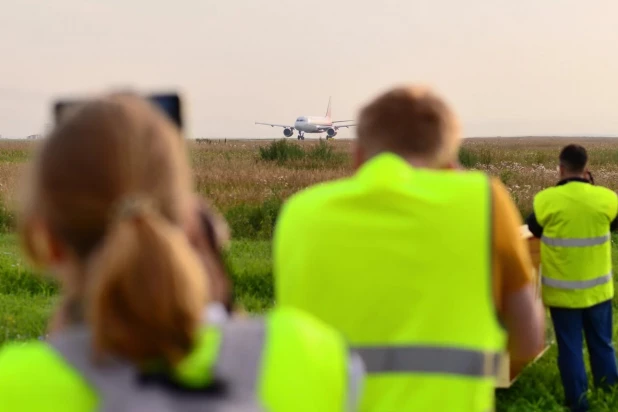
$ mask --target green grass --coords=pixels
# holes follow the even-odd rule
[[[271,243],[268,241],[234,241],[231,246],[228,257],[228,269],[234,283],[234,294],[237,302],[248,311],[256,313],[262,313],[274,305],[274,292],[271,263]]]
[[[277,217],[284,200],[280,198],[272,195],[271,198],[267,199],[260,204],[256,205],[243,204],[229,208],[226,212],[224,216],[230,228],[232,237],[236,239],[271,240]]]
[[[16,149],[18,150],[6,150],[0,151],[0,163],[18,163],[23,162],[29,159],[32,154],[30,150],[22,150]]]
[[[4,294],[0,293],[0,343],[12,340],[26,340],[35,339],[44,333],[51,309],[55,300],[53,296],[21,294]]]

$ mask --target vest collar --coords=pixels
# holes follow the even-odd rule
[[[570,177],[572,178],[568,178],[560,180],[556,185],[557,186],[561,186],[566,184],[570,182],[577,182],[586,183],[590,184],[591,183],[587,180],[583,178],[579,177]]]
[[[207,383],[211,380],[214,364],[219,347],[220,341],[220,336],[216,329],[207,326],[216,326],[225,323],[229,318],[228,314],[223,304],[216,302],[210,302],[204,309],[202,313],[202,319],[206,323],[207,327],[199,332],[198,339],[194,350],[184,359],[179,363],[174,371],[177,378],[186,383],[199,384],[203,384]]]
[[[418,167],[411,164],[402,157],[392,152],[384,152],[373,157],[368,160],[360,167],[356,173],[356,178],[369,183],[378,184],[382,186],[391,186],[400,187],[402,183],[408,183],[416,173],[423,172],[442,176],[446,176],[456,172],[456,170],[444,169],[431,169]]]
[[[385,152],[377,155],[365,162],[356,172],[356,176],[360,179],[364,181],[387,183],[391,184],[396,181],[408,180],[414,172],[414,167],[407,162],[402,157],[390,152]]]

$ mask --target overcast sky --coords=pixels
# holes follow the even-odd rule
[[[56,96],[98,92],[117,86],[131,86],[141,91],[178,89],[184,94],[189,137],[282,137],[281,129],[254,125],[255,121],[290,123],[299,115],[324,115],[329,95],[333,100],[333,118],[352,119],[363,104],[385,88],[401,83],[429,83],[456,108],[468,136],[539,134],[618,134],[618,3],[614,0],[426,0],[364,0],[183,0],[179,1],[113,0],[3,0],[0,15],[0,136],[15,137],[42,132],[50,118],[50,106]],[[345,130],[339,135],[354,136]]]

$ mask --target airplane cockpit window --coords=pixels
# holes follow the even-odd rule
[[[296,120],[299,122],[301,122],[305,121],[304,117],[300,117]]]

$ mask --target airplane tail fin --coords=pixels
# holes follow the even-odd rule
[[[331,117],[331,97],[329,97],[329,99],[326,114],[326,118],[330,119]]]

